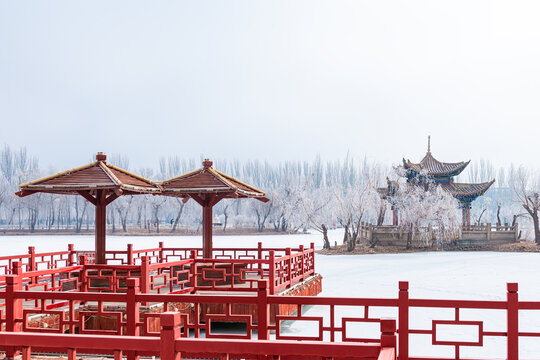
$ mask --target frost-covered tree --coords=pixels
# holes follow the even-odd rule
[[[268,219],[269,219],[270,215],[274,209],[273,205],[272,196],[270,196],[270,201],[263,203],[259,201],[252,202],[251,207],[256,217],[257,227],[257,232],[263,232],[265,228]]]
[[[512,177],[512,187],[518,200],[532,220],[534,235],[534,241],[538,244],[540,244],[540,226],[539,222],[540,204],[540,174],[532,170],[522,167],[518,167]]]
[[[352,251],[355,249],[362,222],[365,218],[365,215],[370,212],[376,214],[380,208],[382,200],[376,190],[376,187],[372,185],[376,180],[373,172],[365,167],[363,176],[359,176],[354,182],[345,188],[336,190],[335,195],[337,216],[338,220],[344,229],[344,242],[347,246],[347,251]]]
[[[401,183],[393,200],[399,209],[402,224],[408,228],[407,248],[412,248],[414,239],[419,240],[423,246],[441,246],[455,240],[459,237],[460,223],[459,204],[450,194],[434,183],[413,184],[409,183]]]
[[[309,193],[305,187],[301,194],[299,204],[299,211],[297,214],[299,220],[306,226],[320,232],[323,236],[323,249],[330,249],[331,245],[328,236],[328,231],[330,224],[332,224],[335,217],[335,197],[332,193],[331,190],[325,187],[321,187],[310,192]]]
[[[346,231],[348,238],[354,238],[358,221],[383,224],[387,204],[380,199],[374,200],[362,193],[369,181],[373,189],[385,185],[385,177],[390,171],[389,167],[376,164],[366,159],[356,159],[348,153],[344,158],[327,160],[318,156],[312,161],[286,161],[273,163],[259,160],[215,159],[215,168],[265,191],[272,200],[264,209],[254,209],[252,202],[237,200],[224,201],[214,208],[215,214],[224,222],[224,229],[243,227],[272,229],[277,232],[287,232],[307,228],[322,230],[322,223],[327,229],[338,224],[350,226]],[[45,194],[40,198],[33,196],[22,199],[15,196],[19,184],[63,169],[47,169],[40,171],[36,159],[24,149],[14,149],[7,146],[0,147],[0,226],[25,229],[41,227],[50,230],[64,230],[85,231],[93,221],[94,213],[90,204],[85,211],[82,198],[52,194]],[[109,225],[125,229],[157,229],[157,223],[171,231],[200,231],[201,207],[194,202],[181,203],[178,199],[147,195],[139,195],[134,197],[122,196],[111,204],[108,210]],[[478,219],[481,212],[485,209],[480,221],[485,222],[510,223],[523,214],[532,219],[510,187],[518,173],[510,167],[495,169],[488,160],[476,162],[478,167],[470,166],[471,174],[463,174],[472,180],[483,181],[497,173],[498,178],[497,187],[493,187],[473,204],[473,217]],[[164,180],[199,168],[203,157],[187,159],[176,154],[162,158],[150,168],[134,170],[138,174],[152,180]],[[113,154],[109,157],[111,163],[129,170],[130,162],[126,155]],[[533,228],[532,221],[524,221],[525,225]],[[405,208],[400,205],[400,215],[404,215]],[[439,231],[434,224],[432,232]],[[85,159],[93,159],[90,153]],[[326,195],[332,198],[323,201]],[[307,216],[316,221],[307,221]],[[266,211],[271,205],[265,220]],[[424,228],[421,220],[419,227]]]

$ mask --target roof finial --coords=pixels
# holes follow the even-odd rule
[[[98,152],[96,155],[96,161],[106,161],[107,158],[105,153],[103,152]]]
[[[210,168],[213,164],[214,163],[210,160],[211,159],[205,158],[203,162],[203,168],[206,169]]]
[[[428,135],[428,147],[427,152],[430,153],[430,135]]]

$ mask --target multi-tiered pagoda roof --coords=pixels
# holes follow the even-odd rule
[[[413,163],[409,160],[403,160],[403,165],[409,174],[415,177],[425,174],[434,179],[440,178],[444,179],[450,177],[459,175],[466,167],[470,162],[470,160],[465,162],[451,163],[440,162],[432,156],[431,152],[429,150],[420,163]]]
[[[492,181],[481,183],[455,183],[453,177],[459,175],[471,161],[465,161],[453,163],[440,162],[431,154],[429,141],[428,144],[428,150],[425,156],[419,163],[413,163],[409,160],[403,159],[403,167],[406,172],[407,181],[420,183],[427,182],[433,182],[439,185],[451,194],[462,203],[468,205],[478,197],[484,194],[495,181],[494,178]]]

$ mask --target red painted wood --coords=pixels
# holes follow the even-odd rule
[[[5,276],[0,289],[0,298],[5,299],[0,321],[9,330],[29,332],[58,331],[67,330],[72,334],[80,323],[80,317],[83,312],[100,316],[118,316],[122,329],[116,322],[96,321],[101,330],[112,331],[122,336],[145,333],[142,329],[157,322],[158,313],[170,308],[163,307],[153,314],[141,310],[140,303],[165,303],[182,312],[183,329],[189,328],[196,337],[200,337],[200,330],[208,326],[204,321],[208,314],[215,319],[244,320],[250,329],[259,329],[259,339],[268,338],[268,331],[277,331],[274,319],[278,316],[290,317],[296,311],[295,320],[309,320],[301,311],[303,305],[316,305],[329,308],[330,318],[319,330],[319,338],[324,333],[333,341],[345,336],[346,324],[352,322],[381,322],[381,327],[384,320],[370,317],[371,307],[395,308],[399,316],[398,342],[400,359],[415,360],[409,354],[409,334],[429,336],[436,346],[436,323],[465,324],[460,319],[460,309],[486,309],[507,310],[508,329],[483,330],[481,321],[467,321],[479,325],[480,338],[476,345],[482,344],[483,336],[507,337],[507,358],[517,360],[519,356],[519,337],[540,337],[540,332],[519,332],[518,313],[519,309],[540,310],[540,302],[529,301],[519,302],[516,284],[508,284],[507,301],[424,299],[409,299],[408,282],[400,282],[397,297],[388,299],[368,298],[313,297],[320,289],[320,280],[308,275],[314,273],[314,249],[266,249],[259,246],[253,249],[217,249],[214,255],[226,257],[222,259],[200,259],[198,250],[191,250],[191,259],[183,249],[166,248],[161,244],[157,249],[132,250],[134,265],[110,265],[87,264],[84,255],[79,258],[79,265],[55,268],[58,264],[67,264],[71,251],[39,254],[33,250],[21,256],[8,257],[6,267],[12,275]],[[193,293],[199,290],[219,290],[218,284],[204,285],[196,282],[206,268],[223,269],[224,280],[236,290],[243,290],[235,287],[241,276],[238,269],[247,269],[261,275],[262,279],[254,280],[254,288],[246,288],[257,295],[154,294],[162,289],[172,289],[173,282],[179,280],[175,275],[184,268],[188,284],[184,291]],[[409,322],[410,308],[452,308],[455,319],[435,320],[430,328],[411,328]],[[63,292],[63,282],[75,280],[75,290],[89,291],[90,280],[112,278],[111,290],[116,293],[98,292]],[[49,329],[32,328],[27,326],[26,314],[57,314],[65,310],[64,316],[51,323]],[[358,307],[358,316],[334,321],[334,306]],[[78,305],[89,302],[98,304],[98,311],[77,310]],[[454,358],[459,358],[460,348],[472,344],[462,341],[450,341],[456,352]],[[121,304],[126,310],[109,310],[103,306],[107,303]],[[146,281],[147,294],[136,291],[136,283]],[[285,296],[270,295],[274,283],[274,295],[279,289],[292,288]],[[128,251],[115,253],[116,259],[127,262]],[[39,263],[44,263],[54,268],[28,271]],[[22,299],[35,304],[35,308],[22,310]],[[379,341],[376,339],[352,339],[347,336],[347,341]],[[132,359],[128,349],[117,349]],[[33,351],[38,351],[40,344],[31,344]],[[46,287],[43,291],[35,291],[37,285]],[[392,338],[387,330],[385,341]],[[127,282],[124,287],[118,286],[121,281]],[[159,284],[160,279],[165,279],[164,284]],[[307,276],[307,283],[300,282]],[[13,350],[7,349],[9,354],[14,354]],[[263,284],[269,280],[267,289]],[[147,327],[155,332],[157,328]],[[31,260],[33,251],[35,260]]]
[[[181,318],[180,313],[174,312],[166,312],[161,315],[160,320],[162,329],[160,337],[160,360],[180,360],[182,348],[178,349],[177,350],[175,341],[180,337],[180,332]]]
[[[22,349],[22,360],[31,360],[31,346],[23,346]]]
[[[105,255],[106,249],[106,206],[105,202],[106,198],[106,190],[97,190],[96,193],[95,218],[95,260],[96,264],[106,264],[106,259]]]
[[[148,256],[143,256],[141,259],[141,264],[140,268],[141,274],[141,281],[140,285],[141,287],[141,291],[144,293],[149,293],[150,285],[150,260]]]
[[[508,359],[519,359],[519,337],[540,337],[540,333],[530,332],[519,332],[518,315],[519,309],[540,310],[540,302],[519,302],[516,284],[508,284],[508,295],[507,301],[422,299],[409,299],[407,282],[400,282],[398,297],[389,299],[294,296],[267,295],[264,281],[258,282],[257,296],[243,295],[218,295],[156,294],[139,294],[135,291],[137,279],[128,279],[128,293],[91,293],[73,292],[25,291],[16,286],[25,275],[21,271],[21,263],[14,263],[14,272],[19,275],[7,276],[8,287],[0,293],[6,304],[3,315],[6,330],[19,330],[25,319],[22,309],[22,299],[45,301],[49,304],[43,308],[43,313],[61,306],[68,306],[70,310],[63,327],[73,333],[78,320],[74,318],[75,314],[74,306],[84,302],[125,304],[126,308],[123,324],[127,330],[121,334],[140,333],[148,319],[140,320],[139,303],[195,304],[192,308],[181,316],[187,316],[183,326],[191,329],[199,338],[201,329],[205,329],[204,316],[200,319],[198,314],[204,314],[203,309],[210,309],[210,304],[225,305],[225,310],[220,310],[222,315],[213,318],[241,318],[237,314],[252,315],[248,327],[259,329],[259,338],[264,339],[270,331],[277,331],[276,325],[266,320],[277,315],[289,315],[301,305],[315,305],[328,307],[332,318],[334,306],[350,306],[358,308],[358,315],[335,323],[332,319],[319,329],[320,333],[329,333],[330,340],[336,340],[335,333],[345,336],[344,331],[347,322],[380,322],[381,326],[383,346],[395,341],[391,328],[384,319],[370,318],[369,308],[375,306],[397,309],[399,317],[398,343],[400,359],[417,359],[408,355],[409,341],[409,334],[422,334],[431,338],[436,342],[436,325],[429,328],[409,328],[409,308],[454,308],[455,320],[447,319],[434,321],[434,323],[457,324],[474,323],[479,325],[480,331],[479,345],[483,343],[483,336],[507,337]],[[460,309],[491,309],[507,311],[508,327],[497,331],[482,331],[482,321],[460,320]],[[448,343],[456,348],[455,359],[459,357],[460,347],[472,345],[466,342],[452,341]],[[297,320],[307,320],[311,318],[299,312],[293,318]],[[99,305],[97,314],[108,314],[108,310]],[[39,302],[31,312],[40,313],[42,306]],[[34,349],[44,346],[37,343],[28,343]],[[351,341],[376,341],[376,339],[365,340],[347,338]],[[294,288],[301,290],[303,284]],[[40,331],[27,328],[25,331]],[[128,355],[129,349],[124,349]]]
[[[519,307],[518,294],[518,283],[507,283],[507,332],[507,360],[519,360],[519,340],[518,311]]]
[[[242,355],[246,358],[253,359],[260,355],[278,356],[284,359],[309,359],[336,358],[377,359],[392,360],[388,355],[391,349],[382,347],[378,344],[334,343],[260,340],[204,339],[183,338],[179,336],[179,328],[180,320],[177,313],[164,313],[161,320],[163,325],[160,337],[150,337],[146,338],[126,336],[120,342],[116,336],[100,335],[79,335],[4,333],[0,340],[0,345],[5,345],[28,348],[28,354],[31,346],[40,350],[59,351],[75,354],[77,350],[82,353],[113,354],[118,359],[123,351],[131,351],[149,356],[158,356],[163,360],[180,360],[180,352],[188,357],[199,355],[209,355],[213,357],[220,357],[224,355]]]
[[[212,252],[212,234],[213,210],[212,206],[207,203],[211,200],[207,198],[203,207],[203,257],[206,259],[213,259]]]
[[[258,283],[257,315],[257,319],[258,327],[257,326],[258,338],[260,340],[269,340],[269,331],[268,327],[270,320],[270,310],[269,305],[267,300],[269,295],[268,288],[268,283],[264,280],[260,280]]]
[[[76,360],[76,350],[71,348],[70,347],[67,351],[68,355],[68,360]]]
[[[21,331],[21,323],[17,321],[22,317],[23,311],[22,307],[23,307],[22,299],[16,296],[16,292],[22,289],[21,279],[19,275],[20,271],[20,262],[14,262],[14,275],[9,276],[6,278],[5,301],[5,312],[6,310],[5,319],[6,331]],[[5,350],[7,359],[14,359],[18,352],[13,348],[8,346]],[[30,352],[30,348],[28,347],[26,356],[29,356]]]
[[[127,316],[126,325],[127,335],[138,336],[140,332],[138,325],[138,320],[136,320],[140,318],[139,307],[140,309],[139,303],[137,300],[137,296],[140,292],[139,283],[139,279],[135,278],[127,279],[126,308],[126,318]]]
[[[408,282],[399,282],[398,306],[399,330],[399,360],[409,360],[409,295],[408,290],[409,286]]]
[[[76,264],[76,253],[74,249],[74,244],[68,244],[68,253],[67,266],[72,266]]]
[[[270,295],[274,295],[275,293],[275,275],[276,270],[275,263],[275,254],[274,250],[270,250],[269,257],[269,291]]]
[[[127,247],[127,263],[128,265],[132,265],[134,264],[133,253],[133,244],[128,244]]]

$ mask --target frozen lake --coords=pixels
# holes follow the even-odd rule
[[[531,253],[457,252],[428,252],[409,254],[349,255],[332,256],[316,255],[316,271],[323,275],[323,296],[372,297],[397,297],[398,281],[409,281],[411,298],[466,299],[506,300],[506,282],[519,282],[519,300],[540,300],[540,283],[537,278],[540,271],[540,254]],[[93,236],[38,236],[0,236],[1,255],[26,253],[28,245],[36,245],[36,251],[40,252],[66,249],[68,243],[74,243],[77,250],[93,249]],[[310,242],[315,242],[317,249],[322,247],[322,237],[316,233],[307,235],[219,236],[214,238],[215,247],[256,247],[259,240],[267,247],[292,247],[301,244],[309,246]],[[160,241],[164,241],[166,246],[177,247],[201,247],[201,237],[159,236],[137,237],[119,236],[108,236],[107,249],[125,249],[126,243],[133,243],[135,249],[153,247]],[[487,311],[461,310],[461,320],[483,320],[485,331],[506,331],[506,315],[504,311],[491,310]],[[483,347],[462,348],[461,357],[505,357],[505,340],[486,336]],[[424,355],[453,356],[453,348],[431,345],[430,335],[411,335],[411,355]],[[413,309],[410,315],[412,327],[430,329],[432,319],[453,319],[454,310],[436,309],[430,311]],[[540,312],[521,311],[520,316],[520,331],[540,331]],[[520,358],[540,358],[540,340],[520,338]],[[312,324],[297,322],[287,327],[286,332],[308,334],[313,332]],[[368,326],[350,328],[358,336],[378,336],[378,328]],[[342,316],[359,316],[363,308],[336,308],[336,313]],[[384,316],[397,317],[397,312],[374,308],[370,313],[371,317]],[[305,312],[310,316],[319,316],[327,313],[329,309],[314,307]],[[475,336],[466,333],[465,329],[445,331],[444,336]],[[342,231],[330,232],[331,243],[342,240]]]

